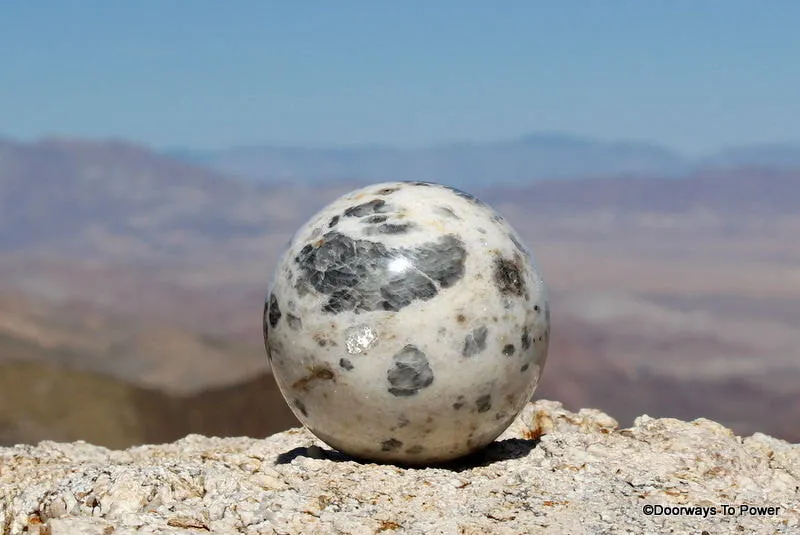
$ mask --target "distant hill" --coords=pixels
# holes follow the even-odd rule
[[[518,138],[495,142],[475,143],[454,143],[420,148],[402,149],[383,146],[319,147],[256,145],[213,151],[173,150],[167,155],[231,175],[263,182],[299,181],[319,183],[345,180],[364,181],[428,179],[470,188],[492,185],[517,185],[539,180],[639,175],[677,177],[709,167],[731,167],[742,166],[793,169],[800,168],[800,146],[788,144],[758,145],[726,148],[714,154],[691,158],[656,144],[638,141],[609,142],[566,134],[550,133],[532,133]]]
[[[345,180],[366,181],[425,179],[444,182],[463,187],[475,187],[489,183],[519,184],[533,180],[648,173],[671,176],[686,171],[686,163],[681,156],[667,149],[645,142],[606,142],[562,134],[536,133],[509,140],[487,143],[453,143],[429,147],[404,149],[379,146],[345,147],[250,146],[207,152],[183,150],[169,151],[169,155],[231,175],[265,182],[294,181],[328,182]]]
[[[261,374],[234,386],[210,389],[196,394],[181,396],[141,387],[106,375],[80,371],[40,362],[17,363],[0,363],[0,445],[37,442],[41,440],[71,441],[84,440],[111,448],[123,448],[138,444],[171,442],[193,432],[213,436],[239,436],[262,437],[300,425],[283,399],[271,375]]]
[[[800,169],[800,145],[783,143],[777,144],[761,144],[726,148],[712,155],[699,159],[699,165],[713,167],[730,167],[753,166],[768,167],[784,169]]]
[[[236,427],[236,418],[250,407],[266,406],[265,359],[261,329],[264,296],[279,253],[298,226],[321,206],[360,183],[386,178],[379,176],[313,183],[309,177],[273,182],[245,180],[124,142],[55,139],[32,143],[0,141],[0,295],[0,344],[0,384],[0,399],[11,408],[0,416],[5,440],[75,437],[59,427],[60,422],[131,442],[170,440],[185,432],[254,434],[267,427]],[[741,430],[760,430],[794,438],[798,411],[800,267],[800,170],[787,167],[720,165],[689,170],[678,179],[665,179],[638,172],[612,176],[520,182],[502,187],[494,178],[466,186],[452,167],[422,177],[464,187],[500,210],[534,251],[553,295],[554,344],[540,395],[567,401],[571,407],[596,406],[624,419],[633,414],[709,416]],[[565,143],[558,137],[534,136],[494,147],[538,145],[543,161]],[[109,422],[105,429],[82,427],[82,406],[97,403],[97,420]],[[585,139],[570,145],[588,156],[597,146]],[[479,160],[460,159],[464,177],[489,176],[467,174]],[[440,148],[452,154],[471,152],[470,144]],[[208,427],[176,424],[209,417]],[[205,405],[209,392],[218,392],[220,401]],[[364,148],[368,151],[397,153],[394,149]],[[143,422],[156,426],[154,431],[143,430]]]
[[[187,251],[218,245],[233,236],[243,239],[257,237],[280,226],[287,216],[293,216],[296,206],[281,208],[286,199],[274,199],[269,186],[231,179],[220,173],[164,156],[140,146],[117,141],[94,141],[71,139],[49,139],[33,143],[20,143],[0,140],[0,250],[42,250],[50,253],[93,254],[104,253],[123,257],[130,261],[187,255]],[[299,194],[300,199],[310,196]]]
[[[621,215],[649,213],[668,214],[688,214],[699,209],[728,219],[729,224],[746,222],[743,216],[775,216],[779,214],[795,214],[800,200],[800,167],[794,170],[748,166],[738,166],[729,168],[708,168],[697,171],[680,180],[669,180],[647,176],[634,177],[543,181],[523,186],[487,188],[482,198],[491,204],[498,205],[512,201],[523,206],[535,207],[538,214],[558,215],[605,209]]]
[[[394,178],[425,178],[458,186],[471,182],[469,189],[497,207],[512,205],[530,215],[579,214],[594,210],[612,210],[617,214],[662,213],[673,214],[704,210],[739,222],[741,213],[793,213],[800,199],[800,171],[753,167],[707,168],[685,175],[685,181],[654,178],[641,171],[657,160],[678,170],[680,162],[669,152],[645,145],[604,144],[555,136],[534,136],[492,145],[457,145],[417,151],[397,151],[393,149],[241,149],[241,154],[259,155],[287,170],[278,184],[237,179],[228,174],[171,158],[147,149],[122,142],[56,139],[27,144],[0,140],[0,251],[21,250],[111,256],[131,262],[151,262],[225,251],[229,255],[255,254],[271,240],[285,240],[302,220],[336,196],[361,183]],[[629,175],[563,180],[538,181],[522,179],[538,164],[552,166],[554,176],[577,176],[590,160],[608,162],[594,168]],[[361,175],[348,174],[349,165],[361,166]],[[512,184],[502,187],[502,177],[513,177]],[[314,176],[328,183],[313,185]],[[396,165],[383,166],[394,157]]]

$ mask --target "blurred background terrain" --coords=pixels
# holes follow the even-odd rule
[[[264,436],[297,424],[271,378],[262,342],[261,311],[273,268],[292,233],[315,211],[351,188],[385,180],[434,180],[467,189],[499,210],[525,238],[551,287],[553,333],[548,363],[536,397],[559,400],[572,409],[596,406],[628,425],[639,415],[716,419],[743,435],[760,431],[800,443],[800,127],[797,122],[800,66],[788,60],[793,28],[778,23],[800,8],[788,3],[765,14],[736,0],[692,11],[623,2],[610,14],[534,3],[516,6],[504,15],[490,14],[472,2],[413,12],[344,1],[339,12],[302,16],[294,10],[243,1],[236,14],[203,0],[188,12],[153,2],[75,12],[57,8],[45,14],[26,7],[9,8],[0,48],[19,52],[0,61],[9,83],[0,84],[0,290],[0,444],[81,439],[113,447],[174,440],[188,433]],[[658,39],[676,31],[693,43],[692,53]],[[397,32],[419,32],[432,39],[426,46],[398,39]],[[487,50],[463,40],[461,32],[479,31]],[[752,40],[739,40],[741,24],[747,24]],[[512,45],[519,59],[500,53]]]

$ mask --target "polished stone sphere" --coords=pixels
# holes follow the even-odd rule
[[[425,182],[394,182],[371,185],[344,195],[321,210],[297,231],[278,265],[264,308],[263,323],[265,343],[274,378],[291,409],[302,424],[328,445],[359,459],[417,465],[448,461],[471,453],[489,444],[507,428],[533,395],[546,361],[549,335],[549,307],[544,283],[530,253],[512,227],[492,208],[468,193],[447,186]]]

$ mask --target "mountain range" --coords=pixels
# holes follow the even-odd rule
[[[380,179],[322,180],[321,184],[304,177],[276,182],[237,179],[235,175],[168,157],[138,145],[117,141],[49,139],[30,144],[0,140],[0,250],[42,251],[123,258],[129,262],[188,257],[200,251],[224,250],[231,260],[262,248],[265,240],[284,238],[301,222],[299,214],[310,215],[330,199],[366,181],[374,182]],[[743,215],[773,218],[779,214],[793,214],[800,199],[800,170],[738,166],[729,168],[702,168],[676,181],[645,174],[521,182],[504,186],[494,181],[481,181],[468,189],[508,213],[517,212],[520,226],[536,225],[547,228],[550,220],[559,221],[557,234],[565,237],[564,217],[583,217],[588,214],[609,213],[628,231],[627,218],[680,216],[679,225],[716,224],[731,229],[753,223]],[[435,180],[459,187],[466,180]],[[556,147],[564,144],[554,139],[549,140]]]
[[[663,146],[641,141],[606,141],[560,133],[532,133],[516,138],[502,141],[478,143],[454,143],[418,148],[397,148],[385,146],[315,147],[271,145],[252,145],[212,151],[197,151],[181,149],[167,151],[167,155],[238,177],[267,182],[297,181],[326,182],[345,180],[370,181],[422,179],[444,182],[461,187],[474,187],[485,184],[518,185],[538,180],[636,175],[667,177],[680,177],[708,168],[740,167],[800,168],[800,145],[781,143],[728,147],[708,155],[690,157]]]
[[[314,182],[307,178],[274,182],[244,179],[123,141],[52,139],[29,143],[0,139],[0,380],[0,442],[87,438],[114,445],[173,439],[188,432],[264,435],[294,422],[270,376],[261,333],[263,300],[279,255],[295,230],[320,207],[372,177]],[[488,180],[467,189],[500,211],[534,253],[550,289],[553,314],[553,344],[539,395],[563,401],[571,408],[599,407],[628,424],[633,415],[711,417],[743,433],[762,431],[799,441],[800,341],[800,168],[738,165],[697,167],[676,180],[646,174],[534,181],[504,186]],[[96,429],[87,428],[85,406],[96,407]]]

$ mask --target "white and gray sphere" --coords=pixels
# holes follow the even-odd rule
[[[265,344],[275,380],[291,409],[303,425],[328,445],[356,458],[415,465],[448,461],[471,453],[489,444],[508,427],[533,394],[545,365],[549,338],[549,308],[543,280],[531,256],[512,227],[492,208],[468,193],[446,186],[425,182],[392,182],[372,185],[346,194],[325,207],[298,230],[280,261],[265,305],[263,321]]]

